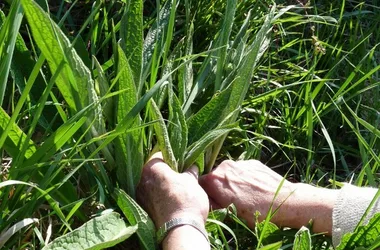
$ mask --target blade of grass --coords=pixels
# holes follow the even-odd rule
[[[13,55],[16,41],[19,29],[22,21],[23,15],[20,0],[12,1],[10,12],[1,27],[0,32],[0,73],[1,71],[0,78],[0,106],[2,106],[5,92],[6,88],[12,60]]]

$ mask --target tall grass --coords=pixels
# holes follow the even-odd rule
[[[111,235],[97,247],[113,246],[136,231],[142,249],[156,248],[154,225],[148,216],[133,199],[143,165],[153,151],[161,150],[166,161],[173,170],[182,172],[194,163],[204,172],[208,172],[221,158],[260,159],[284,172],[291,170],[293,180],[335,187],[339,182],[353,179],[357,185],[378,186],[379,150],[379,105],[375,100],[379,96],[378,57],[379,53],[375,23],[379,21],[378,8],[372,5],[351,2],[315,3],[307,6],[231,0],[206,2],[168,0],[161,3],[152,1],[95,1],[91,4],[79,2],[46,5],[30,0],[16,0],[7,6],[5,13],[1,12],[0,45],[0,143],[2,164],[0,190],[0,244],[5,247],[28,248],[54,247],[48,243],[61,234],[71,237],[79,232],[73,229],[89,220],[90,216],[111,207],[122,213],[133,228],[120,223],[119,229],[124,235],[117,240]],[[224,211],[238,223],[225,226],[213,212],[208,227],[214,248],[228,248],[232,241],[244,249],[248,243],[262,249],[276,249],[281,245],[290,247],[312,237],[308,230],[287,234],[267,221],[252,232],[233,213]],[[112,213],[99,219],[99,224],[118,218]],[[312,236],[313,249],[327,239]],[[10,227],[15,232],[8,237],[3,236]]]

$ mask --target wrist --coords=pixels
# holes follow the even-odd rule
[[[317,187],[302,183],[293,184],[294,191],[290,195],[288,199],[284,204],[284,208],[282,216],[283,220],[282,226],[285,226],[293,228],[299,228],[303,226],[307,226],[311,219],[313,222],[313,231],[316,233],[324,233],[331,234],[332,226],[332,213],[337,194],[337,190]]]
[[[206,221],[206,218],[205,218],[199,213],[191,211],[183,211],[179,210],[168,214],[164,214],[164,212],[155,222],[157,228],[162,226],[165,223],[172,220],[176,218],[190,218],[197,222],[199,224],[204,226]]]
[[[190,225],[183,225],[174,228],[170,231],[164,239],[162,243],[163,249],[174,249],[178,250],[197,249],[210,249],[210,244],[206,236],[197,229]],[[205,231],[204,225],[203,228]]]

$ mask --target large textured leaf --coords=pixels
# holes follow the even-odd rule
[[[98,100],[94,87],[94,83],[91,77],[91,73],[70,43],[69,39],[64,34],[57,24],[53,22],[46,12],[37,4],[33,1],[29,0],[21,0],[25,13],[35,41],[47,61],[53,74],[63,59],[67,62],[56,82],[61,93],[69,107],[74,111],[78,111],[92,103],[96,103]],[[102,124],[101,113],[101,109],[99,103],[94,107],[95,113],[89,116],[90,120],[95,119],[95,128],[100,129]]]
[[[361,247],[364,249],[378,249],[380,246],[380,213],[376,213],[370,220],[367,225],[361,226],[356,231],[352,233],[348,233],[343,236],[341,242],[337,248],[337,250],[355,249],[355,247]]]
[[[142,140],[140,139],[141,130],[137,130],[121,135],[117,138],[116,156],[116,162],[119,182],[121,183],[122,187],[126,189],[128,193],[134,197],[135,189],[140,179],[141,171],[143,164]],[[117,122],[120,123],[124,118],[127,113],[131,111],[138,101],[136,87],[133,76],[133,73],[130,67],[127,59],[121,47],[118,45],[118,71],[120,75],[118,83],[118,90],[126,90],[119,95],[118,94],[117,109]],[[140,118],[139,115],[133,118],[130,128],[137,127],[140,125]]]
[[[26,142],[27,136],[23,132],[17,125],[18,124],[12,124],[10,130],[7,134],[7,137],[4,143],[4,147],[10,156],[15,157],[20,153],[21,149],[22,146],[26,143],[29,145],[24,155],[25,158],[28,159],[36,152],[36,148],[33,142],[34,141],[29,140],[29,142]],[[10,118],[6,112],[0,107],[0,135],[2,135],[4,130],[7,126],[10,120]]]
[[[118,213],[111,212],[92,219],[80,227],[71,232],[56,239],[41,249],[46,250],[98,250],[111,247],[125,240],[135,233],[138,227],[137,225],[128,227]]]
[[[223,75],[223,71],[225,67],[228,46],[230,34],[232,30],[233,22],[237,4],[237,0],[228,0],[223,20],[222,28],[221,28],[216,46],[219,48],[216,54],[217,62],[217,67],[215,85],[214,90],[220,90]]]
[[[121,23],[120,34],[122,41],[121,45],[125,52],[128,56],[130,67],[133,73],[135,85],[138,90],[142,88],[143,81],[140,83],[141,78],[142,64],[143,38],[143,0],[132,0],[128,2],[128,7],[124,13]]]
[[[146,36],[143,47],[143,65],[142,82],[145,80],[150,70],[150,67],[152,63],[152,59],[155,49],[161,53],[162,53],[163,41],[162,37],[168,26],[170,20],[171,12],[172,8],[176,8],[173,5],[174,0],[167,0],[164,5],[160,11],[157,19],[154,23]]]
[[[229,99],[231,92],[231,87],[227,89],[216,95],[203,107],[194,115],[189,118],[188,121],[189,138],[188,140],[189,144],[193,143],[199,139],[209,131],[217,127],[224,118],[221,114],[223,114]]]
[[[144,249],[149,250],[157,248],[156,244],[155,235],[155,226],[153,222],[148,215],[135,201],[122,190],[115,188],[113,195],[119,207],[128,220],[131,225],[138,225],[137,233],[141,243],[143,245]]]
[[[273,7],[270,12],[267,16],[265,20],[263,25],[257,34],[253,43],[249,46],[248,53],[246,57],[243,61],[241,66],[237,70],[236,74],[236,78],[233,82],[233,87],[230,99],[224,114],[225,117],[232,112],[239,108],[243,101],[250,85],[251,79],[256,66],[258,62],[262,56],[269,46],[270,38],[269,32],[272,28],[271,23],[273,19],[274,13],[275,8]],[[238,114],[231,118],[231,122],[235,121]]]
[[[230,97],[226,108],[221,116],[226,117],[235,111],[239,109],[244,99],[249,88],[252,76],[256,66],[262,56],[269,46],[270,40],[269,32],[272,28],[271,23],[273,19],[274,15],[275,5],[269,13],[266,18],[263,25],[257,34],[254,41],[248,48],[247,52],[247,56],[243,59],[241,64],[232,75],[235,75],[236,78],[230,84],[231,78],[227,77],[222,84],[223,86],[227,86],[231,84],[232,89]],[[206,171],[209,171],[214,163],[219,152],[221,148],[225,138],[225,136],[213,144],[210,155],[212,157],[206,161]],[[233,114],[227,122],[231,123],[236,121],[238,113]]]
[[[159,109],[153,99],[152,98],[150,105],[150,110],[154,121],[158,121],[154,124],[154,128],[160,151],[162,151],[163,157],[165,161],[174,171],[178,172],[178,166],[172,147],[166,125],[162,116]]]
[[[293,247],[293,249],[298,250],[307,250],[311,249],[311,237],[309,229],[305,227],[301,227],[301,229],[296,233],[294,242]]]
[[[203,152],[213,143],[220,138],[236,128],[236,124],[232,124],[232,125],[223,126],[215,129],[208,132],[201,138],[190,146],[187,150],[185,159],[184,170],[185,170],[192,165]]]
[[[169,119],[168,130],[170,142],[171,145],[176,145],[172,149],[175,158],[178,163],[178,172],[182,172],[184,161],[185,151],[187,147],[188,137],[188,128],[186,122],[185,117],[183,113],[178,99],[174,93],[169,94]],[[173,90],[168,90],[171,91]]]

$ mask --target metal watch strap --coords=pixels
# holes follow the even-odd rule
[[[207,241],[208,241],[208,236],[206,230],[203,228],[205,227],[195,220],[190,218],[173,218],[165,223],[157,230],[156,235],[158,244],[161,244],[164,238],[166,237],[170,230],[176,227],[184,225],[189,225],[195,228],[203,234]]]

